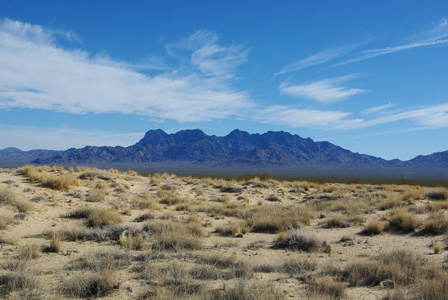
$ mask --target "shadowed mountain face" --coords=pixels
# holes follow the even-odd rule
[[[200,130],[185,130],[172,134],[167,134],[162,129],[148,131],[143,138],[134,145],[127,147],[100,147],[90,146],[80,149],[69,149],[65,151],[34,150],[25,152],[14,148],[8,148],[0,151],[0,160],[4,161],[13,158],[17,161],[21,158],[30,162],[41,164],[70,164],[145,163],[182,162],[207,167],[272,167],[293,168],[310,167],[333,168],[371,169],[404,168],[448,168],[448,152],[435,153],[429,156],[419,156],[407,162],[396,160],[389,161],[376,157],[352,152],[327,142],[315,142],[309,138],[305,138],[285,132],[269,132],[262,134],[251,134],[236,129],[225,137],[209,136]]]

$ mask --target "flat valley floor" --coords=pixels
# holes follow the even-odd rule
[[[253,178],[238,180],[184,177],[167,174],[140,175],[132,171],[124,172],[83,167],[67,170],[61,167],[42,167],[27,166],[16,169],[0,169],[0,299],[70,299],[89,298],[124,299],[448,299],[447,233],[448,229],[448,190],[443,188],[402,185],[384,185],[321,183]]]

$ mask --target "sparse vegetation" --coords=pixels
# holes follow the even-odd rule
[[[167,173],[141,176],[131,171],[103,170],[88,167],[70,168],[31,165],[18,170],[3,169],[0,173],[0,241],[0,298],[11,299],[113,298],[140,299],[264,299],[304,298],[319,299],[344,299],[355,295],[361,299],[368,296],[386,299],[445,299],[448,292],[448,276],[445,253],[448,229],[448,201],[445,188],[431,188],[407,185],[385,185],[362,184],[357,181],[348,184],[326,182],[319,179],[312,182],[278,180],[253,176],[238,179],[181,177]],[[46,184],[52,180],[62,180],[67,174],[77,181],[66,185]]]

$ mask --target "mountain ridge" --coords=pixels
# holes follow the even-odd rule
[[[366,169],[411,168],[448,168],[448,151],[440,152],[425,156],[420,155],[408,161],[402,161],[398,159],[389,160],[365,154],[355,153],[326,141],[320,141],[316,142],[310,138],[303,138],[298,135],[282,131],[270,131],[260,134],[253,134],[237,129],[222,137],[206,134],[198,129],[188,129],[169,134],[161,129],[148,130],[142,139],[129,147],[115,146],[87,146],[83,148],[71,148],[64,151],[50,150],[36,150],[24,151],[11,147],[0,150],[0,162],[19,162],[41,164],[104,164],[123,163],[121,164],[184,162],[195,165],[213,168],[222,167],[266,167],[287,168],[314,167]]]

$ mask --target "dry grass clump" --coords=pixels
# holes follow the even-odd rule
[[[9,214],[5,213],[1,213],[0,216],[0,230],[2,230],[6,228],[8,224],[10,224],[14,222],[14,221],[13,217]]]
[[[62,172],[64,171],[64,167],[62,166],[54,166],[48,171],[53,172]]]
[[[103,190],[108,188],[109,187],[107,183],[103,181],[97,181],[94,186],[95,189],[103,189]]]
[[[61,249],[61,241],[59,235],[55,233],[52,233],[50,242],[49,246],[44,248],[45,251],[48,252],[53,252],[58,253]]]
[[[77,275],[63,282],[62,286],[62,290],[64,294],[70,297],[79,298],[84,298],[101,297],[109,294],[118,287],[114,279],[114,274],[115,270],[113,264],[108,264],[107,266],[96,274],[91,276],[81,275]]]
[[[443,234],[447,232],[448,230],[448,219],[447,215],[443,212],[438,212],[440,213],[433,213],[424,221],[423,226],[423,232],[431,234]]]
[[[41,182],[42,186],[61,191],[67,191],[73,186],[78,186],[79,183],[75,177],[69,174],[53,175],[49,174],[43,170],[45,168],[36,168],[32,165],[28,165],[24,167],[23,173],[32,181],[35,182]]]
[[[381,210],[385,210],[390,209],[397,208],[401,206],[401,199],[397,197],[388,197],[380,200],[379,203],[374,206],[378,207]]]
[[[233,224],[229,224],[224,226],[216,227],[215,232],[222,236],[230,236],[241,237],[252,229],[249,225],[244,222],[240,222]]]
[[[191,276],[189,268],[177,262],[173,262],[162,266],[155,264],[146,264],[143,272],[143,278],[147,280],[149,285],[153,285],[157,288],[146,294],[143,299],[201,299],[204,291],[204,286],[201,284],[195,283]],[[159,288],[163,286],[163,290]]]
[[[80,208],[66,215],[67,218],[74,218],[76,219],[87,218],[87,222],[88,226],[93,227],[100,227],[100,228],[105,226],[118,224],[121,222],[121,218],[120,214],[116,211],[110,209],[98,208]]]
[[[135,208],[139,209],[160,210],[161,210],[161,206],[156,202],[151,194],[147,193],[138,193],[140,194],[134,196],[131,200],[131,205],[135,210]]]
[[[438,244],[434,244],[433,248],[434,254],[438,254],[442,252],[443,249],[442,245]]]
[[[328,299],[340,299],[343,297],[346,286],[343,283],[335,281],[331,276],[325,276],[323,277],[314,279],[309,282],[309,288],[308,286],[310,297],[313,299],[317,299],[321,298]]]
[[[379,284],[385,280],[393,280],[395,285],[406,286],[420,280],[425,262],[420,256],[408,250],[395,250],[375,257],[372,261],[356,261],[348,264],[344,271],[346,275],[345,279],[349,282],[350,286],[358,286],[362,285],[369,286],[374,286]]]
[[[143,246],[144,239],[142,235],[136,234],[134,234],[130,232],[123,231],[119,238],[119,242],[121,246],[127,249],[132,250],[141,250]]]
[[[386,228],[387,228],[388,224],[387,222],[382,222],[378,220],[370,220],[365,226],[363,233],[371,235],[377,235],[383,233]]]
[[[301,229],[288,229],[285,233],[281,233],[278,237],[273,247],[279,249],[285,248],[297,251],[316,252],[322,252],[331,253],[331,248],[325,241],[321,241],[314,237],[308,236],[302,233]]]
[[[248,263],[242,260],[238,260],[236,255],[224,256],[217,254],[213,254],[211,255],[206,255],[197,257],[199,263],[208,264],[220,269],[228,269],[228,271],[224,274],[224,278],[228,280],[236,278],[247,278],[252,277],[254,268]]]
[[[343,215],[339,214],[333,214],[327,218],[324,223],[324,227],[329,228],[345,228],[350,226],[350,225],[344,217]]]
[[[152,234],[151,239],[153,242],[153,248],[160,251],[163,250],[173,250],[178,251],[187,250],[200,249],[202,245],[202,232],[198,228],[198,227],[191,223],[186,225],[170,220],[155,220],[149,222],[144,225],[143,230],[148,231]]]
[[[13,271],[5,271],[0,274],[0,297],[3,299],[7,299],[8,296],[14,292],[15,292],[15,299],[40,299],[40,294],[39,290],[40,284],[36,277],[30,273],[28,269],[24,268],[19,270]]]
[[[8,189],[2,189],[4,190],[0,190],[0,204],[9,205],[16,207],[19,212],[27,212],[35,209],[35,206],[30,201],[23,199],[19,198],[12,190]]]
[[[176,192],[174,191],[170,191],[160,190],[158,191],[158,195],[160,198],[160,203],[170,205],[176,205],[178,204],[187,202],[187,199],[186,199],[182,197]]]
[[[413,232],[421,225],[419,221],[414,214],[405,210],[401,208],[402,209],[395,209],[391,214],[388,220],[389,222],[389,228],[406,232]]]
[[[249,210],[243,217],[248,223],[252,227],[252,231],[257,232],[281,232],[289,228],[299,228],[310,223],[313,213],[305,207],[286,207],[278,205],[270,205],[272,206],[259,207]]]
[[[270,284],[264,284],[259,282],[251,283],[244,280],[240,280],[233,286],[226,286],[221,290],[214,290],[207,293],[203,299],[208,300],[216,299],[217,300],[278,300],[285,299],[284,294],[277,289],[274,285]]]
[[[105,191],[104,191],[100,189],[92,189],[90,190],[89,191],[86,200],[86,201],[91,202],[103,202],[105,198],[106,194]]]
[[[26,260],[35,259],[40,257],[41,250],[39,246],[35,245],[27,245],[20,251],[18,259],[19,258],[21,260]]]
[[[105,170],[101,170],[96,168],[82,167],[77,167],[77,171],[81,173],[79,176],[80,179],[87,179],[91,180],[98,179],[102,179],[108,181],[112,179],[113,175],[110,174],[115,172],[109,172]]]
[[[105,226],[118,224],[121,223],[121,218],[120,214],[116,211],[108,209],[101,209],[97,208],[99,209],[91,209],[88,214],[88,225],[94,227],[100,227],[100,228]]]
[[[281,270],[291,275],[296,275],[304,273],[302,272],[312,271],[316,269],[317,265],[317,261],[313,259],[307,258],[292,258],[282,264]]]
[[[448,293],[448,272],[445,270],[439,270],[433,278],[427,278],[419,280],[416,286],[412,291],[414,295],[415,295],[417,299],[432,300],[446,300]]]

